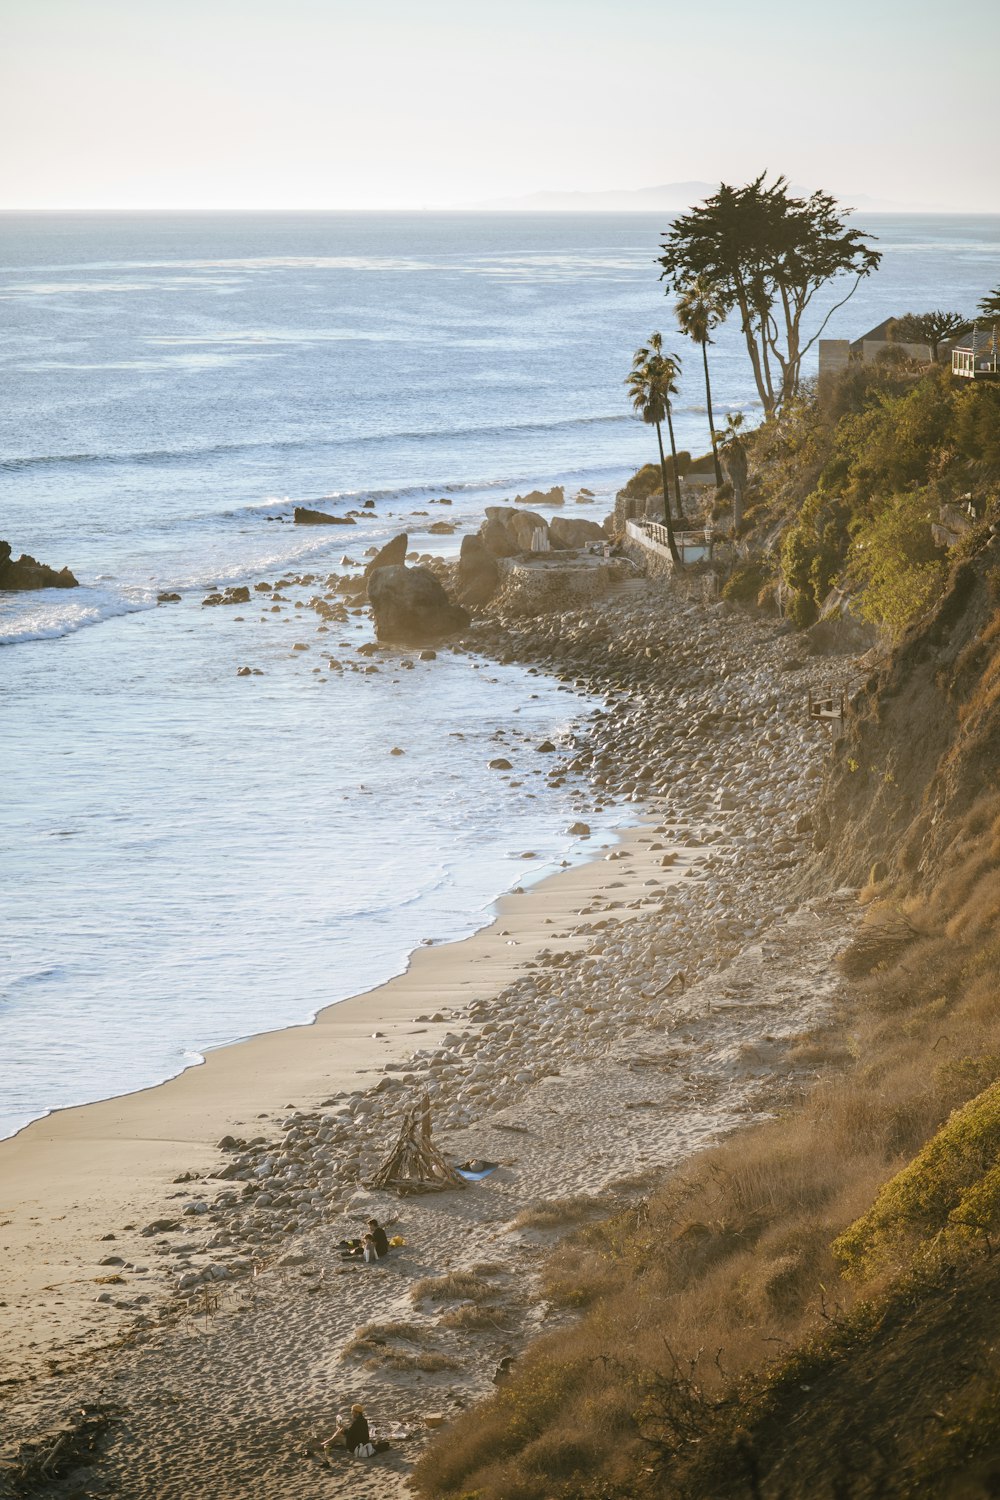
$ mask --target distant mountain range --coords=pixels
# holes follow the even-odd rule
[[[685,181],[638,189],[616,189],[601,191],[541,191],[519,196],[502,197],[469,203],[461,206],[471,210],[538,212],[673,212],[684,211],[716,191],[718,184],[701,181]],[[869,212],[935,212],[929,205],[904,204],[863,194],[836,194],[839,199],[854,208]],[[792,192],[805,195],[809,190],[792,183]]]

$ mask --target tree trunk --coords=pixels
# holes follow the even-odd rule
[[[741,316],[741,326],[752,368],[757,389],[766,417],[770,417],[773,413],[774,402],[768,388],[761,362],[761,353],[753,326],[748,296],[744,284],[737,278],[736,282],[737,302]]]
[[[702,350],[706,389],[706,395],[716,488],[720,487],[723,481],[717,446],[714,421],[709,370],[707,358],[707,339],[701,344]]]
[[[658,443],[664,506],[664,521],[667,532],[668,544],[672,560],[676,565],[681,566],[682,561],[675,541],[670,510],[668,485],[665,456],[662,441],[661,425],[658,421],[655,425]]]
[[[669,400],[666,403],[666,414],[673,466],[675,500],[677,513],[677,519],[679,523],[683,523],[684,517],[681,498],[676,446],[672,422],[671,406]]]

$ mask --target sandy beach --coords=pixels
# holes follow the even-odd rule
[[[9,1485],[87,1403],[99,1434],[86,1468],[66,1458],[47,1494],[173,1496],[402,1495],[409,1465],[438,1422],[477,1398],[533,1335],[570,1314],[551,1306],[538,1279],[549,1246],[575,1226],[634,1202],[651,1183],[693,1152],[795,1097],[815,1079],[823,1039],[836,1024],[836,953],[855,915],[850,891],[800,903],[794,876],[809,846],[809,806],[828,746],[802,714],[806,689],[855,672],[851,661],[808,659],[770,624],[636,582],[586,614],[493,625],[477,642],[558,671],[561,661],[610,703],[581,752],[598,786],[636,800],[636,823],[606,855],[503,898],[491,926],[461,942],[418,950],[404,976],[321,1013],[316,1022],[224,1048],[160,1088],[51,1116],[0,1145],[0,1383]],[[394,1139],[406,1103],[428,1091],[440,1146],[453,1160],[488,1159],[499,1169],[465,1191],[402,1200],[361,1186]],[[356,1399],[393,1447],[367,1464],[343,1456],[326,1468],[309,1451]],[[364,1269],[341,1260],[337,1242],[357,1232],[372,1212],[406,1241],[383,1265]]]

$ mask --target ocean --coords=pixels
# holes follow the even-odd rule
[[[313,633],[305,640],[294,611],[203,609],[209,587],[341,570],[403,528],[418,552],[452,553],[487,505],[553,483],[596,496],[570,514],[602,518],[627,474],[654,455],[649,432],[629,414],[622,387],[633,349],[657,327],[686,363],[675,419],[680,447],[704,452],[707,432],[699,352],[676,335],[655,264],[660,215],[342,214],[6,214],[0,215],[0,539],[79,576],[81,589],[0,596],[0,705],[4,782],[0,909],[0,1136],[51,1110],[157,1083],[228,1040],[309,1019],[320,1007],[388,979],[420,942],[450,940],[483,925],[498,894],[606,844],[624,810],[601,809],[585,844],[566,831],[588,802],[586,786],[548,787],[531,756],[540,737],[560,738],[597,705],[536,674],[450,654],[366,675],[325,671]],[[945,306],[968,311],[1000,278],[1000,218],[868,216],[884,265],[830,321],[828,336],[855,337],[891,313]],[[759,412],[738,329],[727,324],[711,351],[716,414]],[[315,530],[290,524],[293,503],[363,510],[355,525]],[[330,630],[330,650],[346,657],[371,634],[363,615]],[[486,768],[498,752],[515,762],[517,787]],[[428,532],[443,517],[459,525],[453,537]],[[180,603],[156,605],[160,591],[180,592]]]

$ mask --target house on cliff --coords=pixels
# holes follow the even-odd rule
[[[929,344],[910,343],[894,340],[891,336],[892,325],[897,321],[895,317],[888,317],[855,341],[840,339],[820,339],[818,347],[820,375],[841,371],[853,362],[871,362],[889,347],[900,351],[908,358],[917,362],[930,363],[934,359]]]
[[[951,354],[952,374],[963,378],[1000,380],[1000,332],[995,324],[991,329],[973,328],[972,332],[963,336],[953,345]]]

